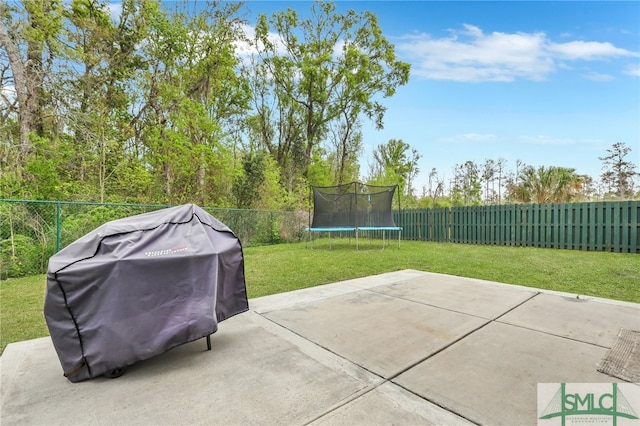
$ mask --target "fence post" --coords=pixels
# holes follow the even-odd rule
[[[57,200],[56,205],[56,252],[59,252],[61,248],[61,202]]]

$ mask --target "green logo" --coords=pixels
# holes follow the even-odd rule
[[[565,426],[567,417],[574,416],[588,416],[592,418],[604,416],[605,418],[610,416],[614,426],[617,426],[617,422],[618,418],[637,420],[638,416],[629,402],[620,390],[617,383],[612,383],[611,392],[607,391],[603,392],[585,392],[586,383],[579,388],[584,392],[577,392],[574,388],[574,392],[567,392],[566,383],[561,383],[559,388],[538,419],[543,420],[560,417],[562,426]]]

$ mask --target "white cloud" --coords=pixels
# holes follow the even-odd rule
[[[438,139],[438,142],[447,143],[487,143],[523,145],[560,145],[564,146],[575,145],[601,144],[602,140],[590,139],[582,139],[566,138],[541,134],[537,135],[519,135],[517,136],[501,135],[490,133],[481,133],[469,132],[471,133],[458,134]]]
[[[634,65],[630,65],[625,68],[624,73],[631,76],[640,77],[640,64],[632,64]]]
[[[477,26],[465,24],[461,30],[450,30],[449,37],[435,38],[427,34],[422,34],[405,36],[397,46],[398,51],[412,64],[412,74],[425,79],[447,80],[473,82],[509,82],[518,79],[543,80],[558,69],[564,67],[566,61],[600,61],[614,58],[639,56],[638,54],[615,46],[607,42],[570,41],[565,43],[552,42],[543,32],[529,33],[522,32],[510,33],[499,32],[485,33]]]
[[[556,57],[560,59],[573,60],[584,60],[588,61],[601,60],[606,60],[612,58],[624,56],[636,56],[638,55],[625,49],[617,48],[609,42],[596,42],[572,41],[564,43],[549,43],[547,47],[548,51]]]
[[[615,79],[615,77],[609,74],[600,73],[594,72],[589,72],[581,75],[586,79],[594,81],[600,81],[604,82],[611,81]]]
[[[462,134],[456,135],[456,139],[461,140],[475,142],[480,142],[495,141],[497,138],[495,134],[489,134],[471,133]]]
[[[599,144],[603,141],[594,139],[582,139],[566,138],[544,135],[522,135],[515,138],[515,142],[519,143],[537,145],[561,145],[565,146],[572,145],[579,145],[583,146],[588,145]]]
[[[248,41],[235,41],[236,54],[242,57],[247,57],[262,52],[265,46],[260,43],[256,46],[255,42],[255,27],[247,24],[241,24],[240,29],[244,34]],[[286,50],[285,45],[280,35],[276,33],[268,33],[268,40],[276,47],[278,54],[285,54]]]
[[[476,133],[472,132],[472,133],[459,134],[447,137],[441,138],[437,141],[445,143],[477,143],[498,142],[499,138],[494,134],[488,134]]]
[[[256,48],[252,41],[255,37],[255,28],[249,25],[245,24],[241,24],[240,29],[244,34],[244,36],[251,41],[239,40],[234,41],[235,49],[236,54],[242,57],[249,56],[258,53]]]

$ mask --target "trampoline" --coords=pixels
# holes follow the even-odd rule
[[[398,185],[377,186],[357,182],[327,187],[311,186],[311,191],[313,198],[313,216],[309,213],[310,226],[304,229],[308,236],[308,246],[313,247],[313,234],[328,233],[329,243],[329,249],[331,249],[331,235],[336,233],[353,235],[356,242],[356,249],[360,251],[360,239],[364,234],[381,233],[382,237],[382,250],[385,249],[387,233],[396,232],[398,237],[398,247],[400,247],[402,227],[396,225],[393,216],[392,206],[394,196],[398,190]],[[400,202],[398,193],[398,212],[400,209]]]

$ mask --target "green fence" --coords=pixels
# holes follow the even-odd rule
[[[640,213],[640,201],[590,203],[481,206],[395,211],[396,224],[403,227],[402,238],[408,240],[515,246],[522,246],[631,253],[640,253],[639,223]],[[46,271],[49,257],[59,250],[107,221],[168,207],[162,205],[113,204],[12,200],[0,200],[0,279],[37,274]],[[213,215],[231,228],[245,246],[302,241],[309,218],[308,212],[282,212],[235,209],[205,208]]]
[[[607,202],[548,204],[527,204],[457,207],[436,209],[406,210],[396,216],[396,220],[403,228],[403,239],[477,244],[536,247],[631,253],[640,253],[640,201],[627,201],[625,202]]]
[[[49,257],[67,245],[104,223],[116,219],[168,207],[163,205],[113,204],[14,200],[0,200],[0,279],[37,274],[46,272]],[[213,208],[204,209],[231,228],[245,246],[260,245],[300,241],[304,238],[304,230],[308,222],[308,213],[303,213]]]

